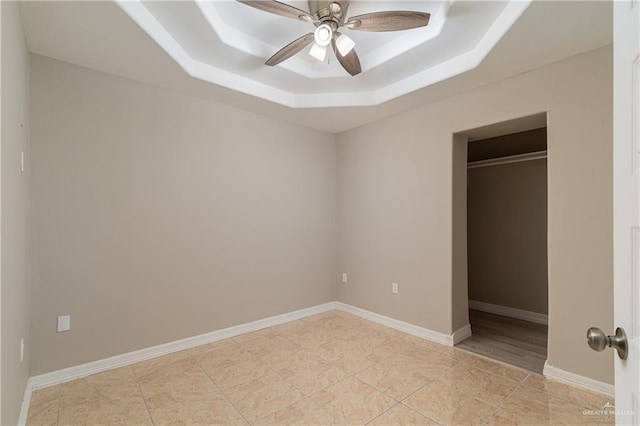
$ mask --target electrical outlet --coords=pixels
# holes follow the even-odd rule
[[[398,294],[399,292],[399,288],[398,283],[394,283],[396,282],[392,283],[392,293],[394,294]]]
[[[70,315],[66,315],[62,316],[58,316],[57,325],[57,332],[62,332],[71,330],[70,329]]]
[[[24,358],[24,338],[22,338],[20,342],[20,361],[23,362]]]
[[[343,283],[347,283],[348,282],[348,278],[347,273],[342,273],[342,281]]]

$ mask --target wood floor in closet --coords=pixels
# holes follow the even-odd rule
[[[470,310],[469,314],[472,331],[472,336],[456,345],[456,347],[477,354],[509,364],[535,373],[542,374],[545,361],[547,357],[547,343],[548,327],[544,325],[474,310]]]

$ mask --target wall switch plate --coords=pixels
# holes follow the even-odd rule
[[[394,283],[396,282],[392,283],[392,293],[394,294],[398,294],[399,292],[399,290],[398,283]]]
[[[24,359],[24,338],[22,338],[20,342],[20,361],[22,362]]]
[[[343,283],[347,283],[348,282],[348,278],[347,273],[342,273],[342,281]]]
[[[58,316],[57,325],[57,331],[60,332],[69,331],[70,329],[70,315],[66,315],[62,316]]]

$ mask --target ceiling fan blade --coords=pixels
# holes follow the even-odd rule
[[[301,37],[290,43],[283,48],[277,52],[270,58],[264,63],[270,66],[274,66],[280,63],[296,54],[306,47],[310,44],[314,42],[314,35],[312,32]]]
[[[308,13],[302,10],[275,0],[236,0],[239,2],[263,11],[278,15],[310,22],[314,21],[314,18]]]
[[[349,18],[345,26],[350,29],[362,31],[381,32],[404,30],[423,27],[428,24],[430,17],[429,13],[410,11],[388,11],[384,12],[377,12],[360,15]]]
[[[354,76],[362,72],[360,61],[355,49],[351,49],[348,55],[342,56],[337,48],[336,43],[336,39],[341,35],[337,31],[332,39],[332,47],[337,59],[344,69],[352,76]]]

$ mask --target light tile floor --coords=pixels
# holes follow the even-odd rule
[[[276,424],[423,425],[448,424],[463,425],[540,424],[613,424],[613,418],[597,414],[609,401],[607,397],[546,380],[540,376],[482,358],[451,347],[435,344],[340,311],[325,313],[154,359],[33,392],[28,418],[28,425],[169,424],[272,425]]]

